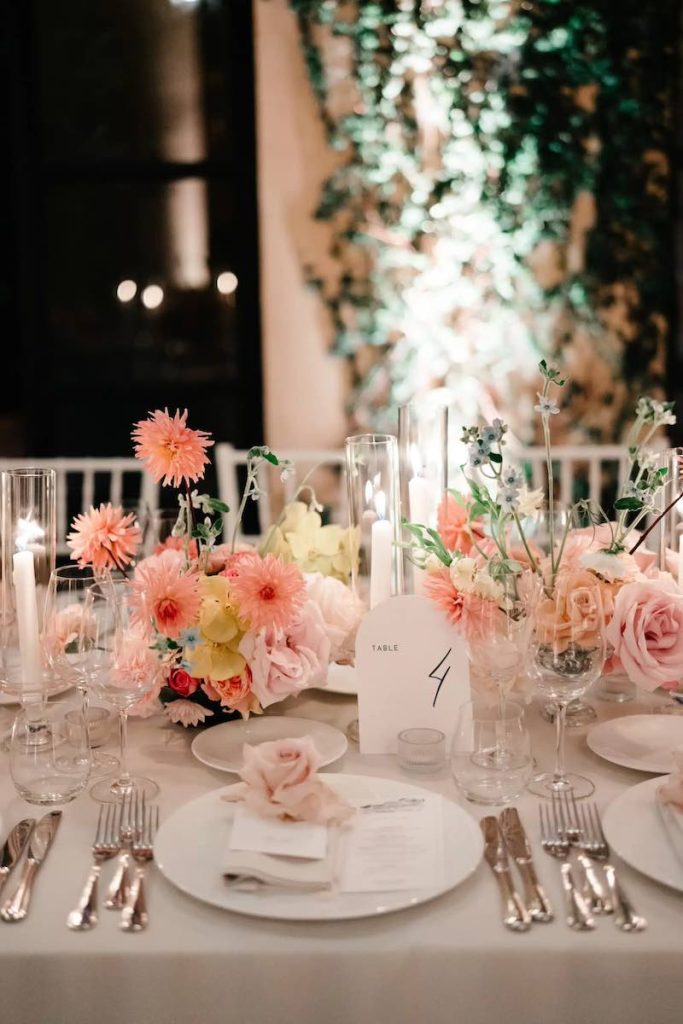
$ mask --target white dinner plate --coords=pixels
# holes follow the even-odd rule
[[[608,842],[612,848],[626,863],[652,879],[683,892],[683,866],[672,849],[659,816],[655,796],[657,788],[665,781],[660,777],[647,780],[625,791],[609,805],[603,816],[603,828]]]
[[[358,691],[354,666],[348,665],[339,665],[334,663],[329,666],[326,684],[319,688],[327,692],[346,695],[357,695]]]
[[[322,766],[328,765],[340,758],[346,751],[348,743],[345,735],[333,726],[313,720],[286,716],[252,716],[247,720],[235,720],[211,727],[200,733],[193,741],[191,751],[198,760],[210,767],[229,772],[238,772],[243,764],[243,744],[257,745],[267,741],[310,736],[322,758]]]
[[[672,772],[675,768],[672,753],[678,747],[683,748],[683,716],[645,714],[620,717],[603,722],[590,729],[587,735],[587,745],[598,755],[621,766],[641,771],[665,774]]]
[[[440,884],[393,892],[320,894],[267,888],[252,892],[240,891],[227,885],[222,876],[222,866],[228,846],[234,807],[220,798],[232,787],[223,787],[185,804],[166,820],[159,829],[154,844],[155,862],[164,876],[182,891],[213,906],[256,917],[286,920],[341,920],[385,914],[429,901],[457,886],[474,872],[482,857],[483,841],[479,827],[466,811],[444,798],[443,807],[444,874]],[[423,795],[425,791],[400,781],[352,775],[328,774],[324,779],[354,805],[391,799],[408,794]]]

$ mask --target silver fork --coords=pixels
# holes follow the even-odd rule
[[[67,917],[67,926],[73,930],[89,930],[97,924],[98,885],[102,863],[112,858],[119,852],[120,810],[117,805],[100,806],[95,836],[92,846],[93,863],[76,907]]]
[[[638,915],[617,877],[615,869],[609,860],[610,850],[602,826],[597,807],[593,804],[586,804],[583,817],[585,828],[585,837],[581,844],[592,858],[600,862],[603,868],[614,912],[614,923],[622,932],[641,931],[648,925],[646,919]]]
[[[598,914],[611,914],[613,909],[611,902],[594,864],[589,856],[586,846],[586,825],[583,810],[580,811],[573,793],[552,793],[554,815],[560,823],[559,828],[574,849],[586,883],[584,893],[592,912]]]
[[[120,924],[121,931],[136,932],[146,928],[149,920],[146,904],[144,885],[145,864],[153,859],[153,842],[159,820],[158,806],[147,807],[144,793],[141,799],[135,801],[135,817],[136,827],[131,849],[133,858],[140,866],[136,868],[128,900],[122,912]]]
[[[561,876],[564,894],[566,920],[569,927],[578,930],[593,930],[595,924],[589,908],[581,893],[575,884],[569,859],[570,846],[569,841],[559,830],[557,817],[554,812],[552,821],[550,809],[546,805],[540,804],[539,812],[542,849],[550,855],[561,861]]]
[[[134,838],[135,828],[132,794],[126,794],[120,805],[120,814],[119,847],[121,851],[113,878],[110,883],[104,905],[107,909],[120,910],[126,905],[130,889],[130,849]]]

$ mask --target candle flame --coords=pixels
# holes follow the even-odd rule
[[[38,523],[29,516],[27,519],[19,517],[17,524],[15,540],[15,546],[17,551],[21,551],[28,550],[31,544],[39,542],[43,540],[45,536],[45,531]]]
[[[383,491],[379,490],[375,495],[374,501],[376,510],[379,518],[384,519],[386,515],[386,497]]]

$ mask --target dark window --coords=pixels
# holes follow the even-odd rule
[[[2,69],[12,101],[10,143],[5,162],[0,217],[6,241],[0,278],[0,309],[5,335],[6,399],[0,418],[0,452],[32,454],[123,454],[129,451],[130,422],[156,406],[190,406],[192,424],[239,445],[257,442],[261,435],[260,337],[258,303],[255,141],[251,1],[242,0],[71,0],[67,3],[15,0],[2,48]]]

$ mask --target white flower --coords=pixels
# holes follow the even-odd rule
[[[318,573],[304,573],[308,596],[317,606],[321,614],[325,629],[331,645],[330,661],[353,658],[355,647],[355,634],[365,611],[364,605],[353,590],[336,578]]]
[[[506,488],[498,495],[498,499],[503,509],[508,512],[513,512],[518,508],[519,502],[519,493],[516,489],[510,488]]]
[[[502,472],[501,481],[505,488],[518,489],[522,487],[524,481],[521,473],[515,467],[508,467]]]
[[[559,413],[559,408],[555,399],[537,393],[539,401],[539,404],[534,406],[534,410],[544,415],[555,415]]]
[[[503,595],[503,591],[501,585],[494,580],[487,571],[479,571],[475,578],[473,591],[475,595],[488,600],[500,601]]]
[[[425,559],[424,568],[429,573],[437,573],[444,567],[444,563],[433,553],[429,553]]]
[[[581,566],[598,574],[609,582],[627,578],[633,574],[632,568],[628,567],[618,554],[614,554],[604,551],[587,552],[579,558]]]
[[[181,724],[185,727],[192,726],[202,723],[209,717],[215,713],[212,710],[192,701],[184,699],[178,699],[167,704],[164,709],[170,721],[177,724]]]
[[[463,557],[452,562],[449,570],[452,583],[457,590],[466,593],[472,593],[474,590],[474,578],[477,571],[477,565],[474,559],[470,557]]]
[[[542,488],[530,491],[524,486],[519,494],[518,515],[523,518],[536,514],[542,507],[544,500],[544,492]]]

